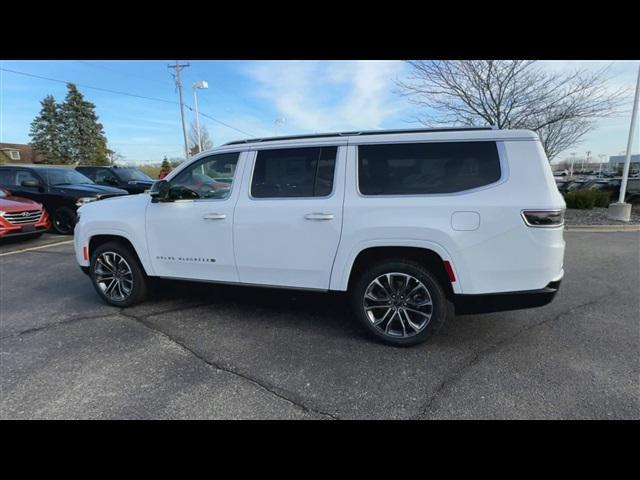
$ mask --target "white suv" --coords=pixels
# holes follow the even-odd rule
[[[546,305],[554,298],[563,276],[563,221],[565,205],[537,135],[531,131],[471,128],[343,133],[235,141],[191,158],[163,180],[155,183],[151,192],[82,205],[74,239],[77,261],[91,279],[99,295],[109,304],[124,307],[143,301],[150,277],[260,286],[349,292],[356,317],[374,336],[392,345],[411,345],[425,340],[438,330],[449,314],[485,313]]]

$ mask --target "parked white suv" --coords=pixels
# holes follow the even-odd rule
[[[531,131],[474,128],[342,133],[236,141],[193,157],[146,193],[82,205],[74,239],[77,261],[90,277],[99,295],[109,304],[126,308],[145,299],[149,277],[156,277],[261,286],[348,292],[357,318],[375,336],[392,345],[411,345],[425,340],[438,330],[450,313],[466,314],[544,306],[554,298],[563,276],[563,222],[565,203],[556,186],[549,164],[537,135]]]

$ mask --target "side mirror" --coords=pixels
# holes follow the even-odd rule
[[[39,187],[41,186],[41,182],[37,180],[25,180],[21,182],[21,186],[26,187]]]
[[[165,180],[161,180],[155,182],[152,186],[149,192],[153,203],[168,201],[169,192],[170,188],[170,183]]]

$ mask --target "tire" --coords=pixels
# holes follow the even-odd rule
[[[65,207],[58,207],[53,212],[51,220],[52,227],[55,232],[62,235],[72,235],[74,231],[76,217],[76,213],[72,209]]]
[[[108,304],[119,307],[128,307],[142,302],[148,294],[148,279],[134,252],[132,252],[130,247],[120,242],[108,242],[98,247],[91,255],[89,270],[89,275],[98,295]],[[114,265],[118,267],[116,272]]]
[[[421,265],[411,260],[399,259],[390,259],[377,264],[362,273],[355,282],[350,292],[351,304],[357,318],[367,331],[383,343],[394,346],[410,346],[424,342],[440,330],[452,311],[450,304],[440,283],[434,275]],[[395,287],[389,286],[389,278]]]

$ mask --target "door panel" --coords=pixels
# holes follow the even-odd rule
[[[245,170],[242,190],[235,210],[234,233],[239,280],[244,283],[320,289],[328,289],[331,271],[342,229],[342,210],[344,194],[345,147],[339,147],[337,151],[332,193],[324,197],[294,197],[296,190],[305,191],[304,187],[289,180],[283,181],[275,188],[267,182],[260,184],[256,182],[256,191],[261,198],[252,198],[251,187],[257,155],[255,151]],[[287,198],[269,198],[269,191],[279,190]],[[316,190],[322,190],[327,178],[323,178],[323,184],[316,184]],[[317,172],[317,178],[323,175]]]
[[[198,161],[192,166],[186,168],[169,183],[183,192],[188,191],[201,197],[194,199],[179,199],[172,202],[149,203],[146,214],[147,243],[154,270],[158,276],[190,279],[232,282],[238,282],[238,277],[234,259],[233,238],[233,229],[234,206],[237,200],[240,188],[240,180],[246,153],[235,153],[237,159],[235,165],[230,159],[230,154],[222,154],[212,155]],[[223,158],[231,173],[226,172],[227,178],[233,178],[230,190],[222,193],[220,182],[212,182],[210,163]],[[226,173],[215,172],[218,177]]]

